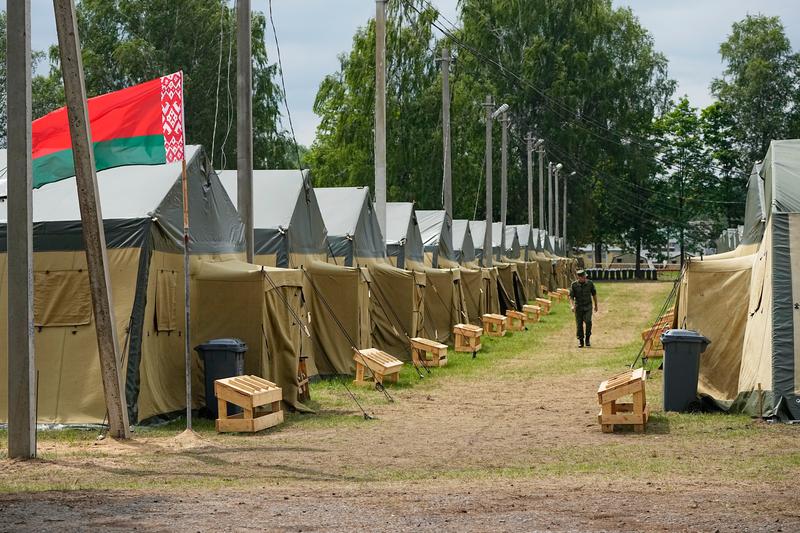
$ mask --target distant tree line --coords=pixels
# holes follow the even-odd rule
[[[724,228],[742,223],[747,179],[752,163],[763,156],[772,138],[800,137],[800,76],[797,60],[778,17],[750,16],[735,24],[720,50],[725,69],[710,89],[718,101],[699,111],[684,97],[675,98],[675,82],[669,77],[667,59],[655,49],[652,37],[628,8],[614,8],[609,0],[530,0],[464,0],[459,3],[459,21],[449,21],[438,15],[427,0],[390,0],[387,39],[387,167],[389,199],[415,201],[420,209],[440,208],[442,169],[441,79],[437,62],[442,47],[452,48],[457,60],[451,72],[451,102],[454,208],[457,218],[483,218],[484,132],[482,104],[487,93],[510,105],[509,220],[514,223],[526,222],[526,133],[545,138],[548,157],[578,174],[569,183],[568,230],[572,243],[619,244],[660,250],[673,237],[689,251],[708,244]],[[373,183],[374,22],[355,33],[351,51],[340,56],[340,68],[321,82],[314,109],[322,119],[307,160],[319,185],[369,185]],[[494,170],[500,176],[499,123],[495,128]],[[495,179],[494,200],[499,204],[499,179]]]

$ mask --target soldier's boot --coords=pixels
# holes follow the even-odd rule
[[[584,346],[584,339],[581,337],[579,337],[578,340],[578,348],[583,348]]]
[[[590,335],[587,335],[585,339],[585,346],[587,347],[591,347],[590,339]]]

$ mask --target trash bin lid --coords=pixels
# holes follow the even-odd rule
[[[235,338],[221,338],[219,339],[213,339],[199,345],[194,348],[197,352],[214,351],[221,351],[219,350],[231,351],[237,353],[242,353],[247,351],[247,345],[242,340]]]
[[[697,343],[710,344],[710,340],[696,331],[683,329],[670,329],[661,335],[661,340],[662,344],[674,342],[693,342]]]

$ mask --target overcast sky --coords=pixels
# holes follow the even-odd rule
[[[671,76],[679,82],[678,95],[687,94],[694,106],[703,107],[712,101],[708,88],[711,80],[720,75],[722,67],[718,52],[719,44],[726,38],[734,21],[742,19],[746,14],[761,13],[780,16],[795,50],[800,49],[800,0],[613,0],[615,6],[630,6],[643,25],[652,32],[657,48],[669,58]],[[273,0],[273,12],[280,42],[289,103],[299,143],[309,145],[313,140],[318,119],[311,110],[319,83],[326,74],[334,72],[338,66],[337,55],[349,50],[355,30],[374,16],[375,0]],[[33,49],[43,50],[56,40],[51,0],[32,0],[33,10]],[[457,0],[431,0],[449,20],[455,20]],[[253,9],[266,10],[267,0],[252,0]],[[270,29],[267,45],[271,56],[275,61],[273,36]],[[4,9],[6,0],[0,0]]]

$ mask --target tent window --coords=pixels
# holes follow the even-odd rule
[[[70,270],[66,271],[46,271],[34,272],[34,324],[38,327],[63,327],[85,325],[90,324],[92,315],[91,300],[88,272],[84,270]]]
[[[177,330],[176,307],[177,272],[170,270],[158,270],[157,274],[156,293],[156,307],[155,314],[156,330],[159,332],[167,332]]]

